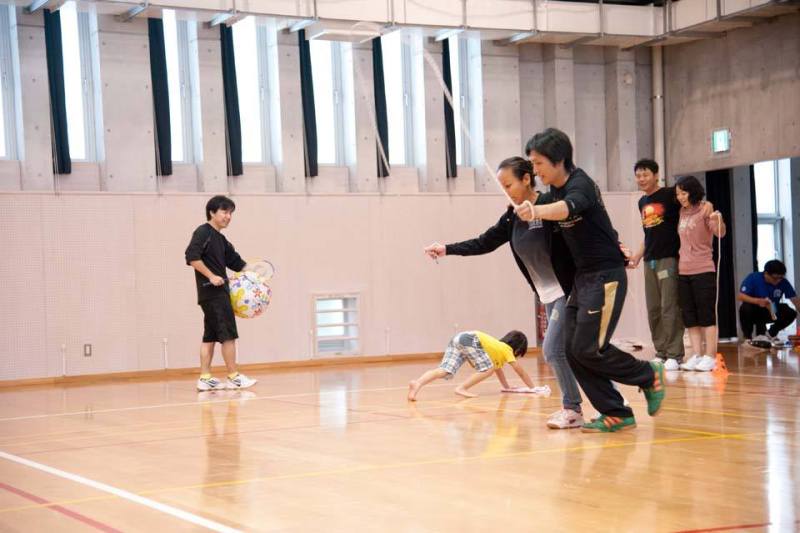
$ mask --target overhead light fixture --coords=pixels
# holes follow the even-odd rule
[[[518,33],[512,36],[508,40],[509,44],[511,44],[528,39],[537,35],[539,33],[536,31],[531,31],[529,32],[524,32]]]
[[[344,23],[336,21],[313,21],[315,22],[306,28],[306,36],[307,40],[312,40],[316,39],[325,40],[353,42],[362,43],[381,36],[381,25],[360,22],[354,24]]]
[[[45,7],[51,11],[56,11],[62,7],[66,0],[36,0],[25,8],[25,12],[29,14],[34,13],[39,10]]]
[[[300,20],[294,23],[289,27],[289,31],[294,33],[303,29],[315,23],[316,21],[312,19],[303,19],[305,20]]]
[[[442,30],[437,33],[435,37],[435,41],[442,41],[451,37],[460,34],[465,30],[462,28],[454,28]]]
[[[223,13],[219,13],[212,18],[208,23],[208,27],[214,27],[224,23],[227,26],[231,26],[248,15],[245,13],[239,12],[235,10],[231,10],[231,11]]]
[[[148,0],[135,6],[131,8],[124,13],[116,16],[116,20],[119,22],[128,22],[146,10],[149,6],[149,0]]]

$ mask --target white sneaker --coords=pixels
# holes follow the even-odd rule
[[[666,361],[666,357],[658,356],[656,356],[651,360],[655,362],[663,363]]]
[[[785,340],[775,337],[772,341],[772,347],[774,348],[781,349],[785,348],[793,346],[792,345],[792,344]]]
[[[703,355],[700,359],[695,365],[694,370],[700,372],[708,372],[714,370],[716,363],[715,358],[708,355]]]
[[[766,335],[758,335],[754,337],[753,337],[752,341],[757,342],[765,342],[770,343],[772,342],[772,338],[765,334]]]
[[[685,362],[680,365],[680,369],[687,371],[692,371],[696,370],[697,365],[701,359],[701,356],[697,354],[694,354]]]
[[[664,367],[664,370],[669,371],[676,371],[680,368],[678,363],[676,359],[674,358],[669,358],[663,363]]]
[[[582,414],[570,409],[563,409],[552,414],[547,421],[547,427],[553,429],[561,429],[580,428],[584,423],[584,419]]]
[[[250,387],[256,384],[257,380],[248,377],[242,373],[238,373],[237,376],[232,379],[228,377],[227,384],[227,389],[245,389]]]
[[[213,377],[205,379],[202,378],[198,379],[196,386],[198,391],[224,390],[226,388],[224,384],[219,380]]]

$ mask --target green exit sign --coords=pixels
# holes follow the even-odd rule
[[[715,153],[722,153],[730,151],[730,131],[726,129],[713,130],[711,138],[712,152]]]

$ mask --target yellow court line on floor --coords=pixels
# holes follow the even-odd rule
[[[781,380],[790,380],[795,381],[800,380],[800,376],[769,376],[757,374],[733,373],[728,374],[731,376],[750,378],[772,379]]]
[[[215,433],[187,433],[198,428],[198,424],[148,429],[126,430],[68,437],[40,438],[35,440],[0,443],[3,449],[7,451],[21,447],[29,453],[60,452],[65,450],[30,450],[34,445],[65,444],[91,440],[94,444],[89,448],[99,446],[127,446],[144,442],[140,440],[111,442],[112,439],[119,439],[130,435],[145,436],[168,432],[175,433],[164,437],[164,440],[174,440],[200,438],[232,434],[223,432]],[[349,426],[354,424],[396,422],[404,422],[426,418],[446,422],[441,416],[432,416],[421,414],[409,414],[404,417],[393,415],[390,411],[407,412],[408,408],[390,409],[389,408],[362,412],[357,410],[352,411],[356,415],[377,417],[371,420],[350,421],[344,425]],[[480,412],[470,412],[466,408],[458,409],[458,404],[443,404],[428,407],[429,410],[442,410],[455,407],[459,412],[456,414],[490,414],[494,412],[517,413],[540,417],[548,417],[551,413],[522,409],[517,410],[506,408],[492,409],[491,406],[483,407],[474,406],[470,408]],[[301,428],[289,426],[266,426],[262,428],[251,427],[248,433],[268,432],[306,429],[326,429],[323,424]],[[212,416],[224,420],[218,425],[223,425],[226,414],[220,413]],[[67,451],[81,451],[75,446]],[[457,413],[448,413],[443,416],[453,416]],[[253,421],[247,422],[252,425]]]
[[[223,403],[231,401],[243,401],[239,398],[222,398],[197,402],[186,402],[125,407],[121,408],[92,409],[60,413],[51,413],[0,418],[0,423],[47,418],[93,415],[120,412],[199,405],[206,403]],[[252,398],[247,398],[246,401],[253,402],[267,400],[276,400],[309,396],[324,396],[330,394],[339,394],[339,391],[312,391],[302,393],[284,394],[269,396],[259,396]],[[400,390],[407,390],[407,385],[395,387],[383,387],[367,389],[349,389],[346,394],[395,391]],[[800,377],[786,376],[769,376],[749,374],[739,374],[732,371],[728,377],[744,377],[766,379],[777,379],[800,380]],[[555,381],[555,376],[537,376],[537,381]],[[444,383],[427,385],[426,388],[453,386],[452,384]],[[689,390],[689,387],[675,384],[671,386]]]
[[[501,407],[497,405],[498,395],[485,395],[475,398],[447,401],[428,399],[421,402],[385,405],[377,404],[369,404],[348,410],[358,415],[374,416],[399,412],[404,413],[422,408],[433,410],[452,408],[462,411],[474,410],[478,414],[497,412],[527,414],[539,417],[546,417],[552,414],[526,409],[514,409],[510,407]],[[175,423],[166,419],[162,422],[151,422],[136,430],[127,430],[110,433],[85,433],[92,430],[83,430],[81,435],[74,435],[76,431],[50,434],[39,434],[12,437],[6,440],[0,439],[0,446],[6,447],[23,446],[31,446],[37,444],[45,444],[55,441],[62,443],[85,440],[111,439],[131,434],[138,435],[195,429],[196,425],[160,427]],[[665,406],[662,410],[681,412],[711,414],[735,417],[786,422],[794,422],[790,419],[779,419],[720,411],[674,408]],[[518,403],[534,400],[541,406],[543,403],[558,402],[557,396],[532,395],[528,397],[517,395],[509,396],[507,401]],[[191,404],[205,406],[242,400],[232,399],[222,399]],[[245,400],[268,399],[279,401],[286,399],[287,395],[278,395],[272,397],[254,398]],[[426,418],[425,414],[417,412],[408,414],[411,419]],[[203,435],[176,435],[175,438],[194,438]],[[240,412],[239,415],[252,419],[252,413]],[[297,404],[298,406],[321,407],[316,404]],[[112,446],[116,444],[123,445],[128,443],[106,443]],[[216,413],[214,417],[223,417],[223,413]],[[41,437],[33,440],[22,440],[31,437]],[[147,425],[156,426],[149,429],[144,429]],[[264,428],[265,431],[280,428]],[[435,386],[445,386],[448,384],[436,384]],[[377,420],[374,422],[384,422],[387,420]],[[299,395],[288,395],[293,398]],[[310,393],[302,393],[303,396]]]
[[[245,402],[270,401],[309,396],[324,397],[328,395],[339,395],[338,391],[323,391],[309,392],[263,396],[257,396],[250,398],[232,397],[186,402],[133,406],[118,408],[94,409],[89,408],[79,411],[31,415],[12,417],[0,418],[0,423],[48,418],[95,415],[113,413],[164,408],[185,407],[197,406],[205,404],[214,404],[227,403],[231,401]],[[400,387],[385,387],[369,389],[349,389],[346,394],[393,391],[397,390],[407,390],[406,386]],[[430,387],[445,386],[447,384],[435,384]],[[221,395],[232,391],[219,391]]]
[[[152,494],[177,490],[219,487],[246,484],[254,482],[309,478],[340,474],[360,473],[411,467],[435,465],[453,464],[485,459],[481,454],[477,456],[452,457],[419,461],[414,461],[376,465],[368,465],[357,467],[345,468],[261,477],[247,480],[234,480],[230,481],[162,489],[155,489],[143,492],[143,494]],[[596,449],[608,449],[628,447],[644,444],[654,445],[681,442],[717,439],[724,439],[728,437],[724,436],[703,436],[668,439],[656,439],[648,441],[640,441],[617,443],[608,443],[593,445],[587,445],[508,453],[492,455],[491,459],[502,459],[518,457],[526,457],[548,453],[585,451]]]
[[[5,440],[0,439],[0,446],[26,446],[40,443],[44,444],[56,440],[64,442],[118,437],[129,434],[157,433],[162,431],[191,430],[196,426],[185,426],[177,428],[173,426],[168,428],[155,427],[151,429],[142,429],[110,433],[74,435],[75,431],[50,434],[39,434],[11,437]],[[492,410],[500,412],[528,414],[543,417],[550,416],[541,412],[524,409],[516,409],[496,406],[498,396],[486,395],[476,398],[464,399],[448,402],[433,400],[424,400],[425,408],[433,409],[457,408],[461,410],[476,409],[485,409],[487,413]],[[159,406],[141,406],[142,409],[191,405],[205,406],[209,405],[258,400],[268,400],[279,401],[283,399],[325,395],[326,391],[249,398],[245,400],[238,398],[223,398],[186,404],[166,404]],[[385,413],[408,412],[410,404],[396,405],[369,404],[364,406],[350,409],[354,413],[365,415],[380,415]],[[664,411],[711,414],[724,416],[784,422],[795,422],[791,419],[782,419],[753,415],[747,415],[723,411],[673,408],[664,406]],[[547,402],[552,398],[555,403],[557,396],[548,397],[539,395],[513,397],[513,401],[518,402],[537,399],[539,404]],[[392,388],[354,389],[349,393],[366,392],[375,392],[404,389],[404,387],[390,387]],[[146,423],[152,426],[169,425],[170,421]],[[424,413],[410,414],[410,418],[424,418]],[[312,404],[297,404],[309,407],[322,407],[317,403]],[[432,384],[431,387],[445,387],[451,384]],[[22,440],[30,437],[42,437],[36,440]],[[186,435],[185,438],[193,438],[197,435]],[[246,416],[252,414],[243,412],[239,414]],[[120,408],[125,411],[137,408]],[[422,403],[414,403],[415,409]],[[71,437],[62,437],[73,433]]]
[[[194,406],[205,404],[211,404],[226,403],[231,401],[248,402],[278,400],[311,396],[319,397],[332,396],[338,401],[340,392],[335,390],[319,390],[307,392],[266,396],[257,396],[250,398],[223,398],[198,401],[148,405],[117,408],[95,409],[85,409],[81,411],[30,415],[0,418],[0,423],[48,418],[75,416],[82,416],[152,409]],[[362,389],[350,389],[345,392],[348,394],[358,394],[374,392],[407,391],[407,385],[393,387],[382,387]],[[454,387],[448,383],[436,383],[427,385],[425,388]],[[540,376],[536,379],[543,381],[554,381],[556,376]],[[218,391],[222,394],[239,391]]]
[[[176,432],[175,439],[200,437],[208,434],[176,434],[181,431],[189,431],[197,428],[198,424],[174,426],[174,420],[166,420],[162,422],[153,422],[148,425],[155,426],[162,426],[148,429],[139,428],[114,432],[102,432],[97,430],[93,433],[86,433],[93,430],[83,430],[81,435],[70,435],[77,432],[32,435],[39,438],[31,440],[22,440],[26,436],[17,436],[6,441],[0,440],[0,446],[6,448],[18,446],[32,446],[36,444],[45,444],[53,442],[63,443],[86,440],[112,439],[129,435],[144,435],[170,431]],[[365,411],[358,408],[351,408],[347,411],[362,416],[380,416],[384,414],[384,418],[373,420],[369,422],[383,422],[395,420],[407,420],[417,418],[417,415],[411,414],[406,417],[399,417],[392,415],[393,411],[407,413],[411,409],[406,402],[399,406],[367,405]],[[456,408],[465,404],[439,402],[432,400],[426,402],[426,407],[432,409]],[[261,420],[271,420],[265,414],[254,418],[251,413],[240,411],[237,415],[251,422]],[[529,413],[544,416],[548,416],[541,413],[524,410],[512,410],[504,408],[494,410],[512,412]],[[253,431],[272,431],[298,428],[275,426]],[[212,415],[215,420],[220,419],[224,420],[226,413],[218,412]],[[301,407],[320,408],[320,404],[293,404]],[[115,443],[109,442],[108,445],[126,445],[131,443],[125,442]],[[491,406],[481,407],[487,413],[492,412]],[[321,424],[315,427],[323,428]]]
[[[129,432],[124,432],[86,435],[86,431],[92,431],[89,429],[75,430],[56,433],[38,433],[27,435],[17,435],[4,438],[0,437],[0,446],[24,445],[42,442],[48,442],[54,439],[65,441],[97,438],[112,435],[121,435]],[[306,396],[313,393],[303,393],[292,395],[281,395],[243,399],[239,398],[219,399],[192,403],[168,404],[149,406],[142,406],[142,409],[150,409],[160,407],[167,408],[177,406],[203,406],[236,402],[240,404],[257,400],[265,400],[280,401],[295,397]],[[408,411],[410,405],[404,401],[401,405],[391,405],[371,404],[347,409],[351,412],[364,415],[376,415],[398,411]],[[449,404],[434,400],[425,400],[425,406],[435,403],[442,408],[446,406],[457,406],[468,399],[463,399]],[[171,420],[144,423],[144,427],[149,426],[166,426],[175,422]],[[128,431],[137,434],[162,431],[162,428],[140,429]],[[325,404],[313,403],[304,404],[293,403],[299,407],[325,407]],[[385,389],[364,389],[349,391],[353,393],[362,392],[381,391]],[[241,411],[240,416],[252,417],[253,413]],[[546,400],[546,396],[532,396],[528,399],[536,398]],[[37,438],[41,436],[42,440],[21,440],[32,437]],[[447,386],[447,384],[435,384],[430,387],[440,387]],[[497,396],[486,396],[481,398],[492,399],[496,400]],[[385,390],[406,390],[403,387]],[[133,410],[136,408],[121,408],[121,410]],[[473,403],[479,398],[468,400]],[[177,429],[172,426],[164,429]],[[98,413],[102,411],[93,411],[92,414]],[[73,435],[76,433],[84,433],[81,435]],[[220,413],[214,416],[224,416]],[[52,416],[67,416],[65,414]],[[258,418],[266,418],[265,415]]]
[[[174,422],[167,420],[161,422],[148,422],[135,431],[126,431],[114,433],[86,434],[90,429],[69,431],[54,433],[39,433],[28,435],[20,435],[0,438],[0,446],[17,446],[51,442],[52,440],[69,441],[110,437],[131,433],[139,434],[179,429],[192,429],[192,426],[162,428],[157,426],[166,426]],[[319,396],[326,393],[315,392],[242,399],[238,398],[224,398],[199,402],[155,405],[105,410],[88,411],[93,414],[143,409],[166,408],[188,406],[203,406],[219,404],[225,405],[231,402],[243,403],[258,400],[269,400],[276,401],[312,395]],[[476,398],[457,400],[449,403],[437,400],[424,400],[425,408],[431,408],[431,404],[435,404],[437,409],[467,407],[491,409],[512,413],[530,413],[539,416],[550,416],[544,413],[496,406],[497,396],[487,395]],[[408,412],[409,404],[405,403],[401,405],[391,405],[369,404],[349,409],[351,412],[364,415],[377,415],[396,412]],[[724,412],[695,410],[686,410],[664,407],[664,409],[685,412],[694,412],[710,414],[723,414],[727,416],[738,416],[744,418],[767,419],[781,421],[792,421],[787,419],[777,419]],[[533,395],[527,398],[515,397],[516,402],[537,399],[540,404],[551,401],[557,404],[558,398],[554,396]],[[349,393],[366,392],[376,392],[392,390],[403,390],[404,386],[395,388],[369,389],[354,390]],[[296,404],[308,407],[325,407],[323,403]],[[252,417],[253,413],[239,412],[240,416]],[[52,414],[52,416],[66,416],[77,413]],[[435,384],[430,387],[442,387],[448,384]],[[423,402],[412,404],[418,408]],[[634,406],[643,402],[634,401]],[[149,426],[156,426],[151,429],[143,429]],[[33,418],[41,418],[38,414]],[[36,440],[23,440],[32,438]]]
[[[553,448],[523,452],[503,453],[461,457],[451,457],[421,461],[414,461],[343,468],[245,479],[146,490],[135,493],[141,496],[186,490],[217,488],[249,484],[260,482],[310,478],[346,474],[352,474],[421,466],[453,464],[486,459],[504,459],[518,457],[528,457],[543,454],[560,452],[565,453],[578,452],[599,449],[609,449],[630,447],[642,445],[661,445],[682,442],[693,442],[707,440],[739,439],[751,435],[759,435],[758,432],[753,434],[737,434],[701,435],[690,437],[611,443]],[[46,504],[36,504],[0,509],[0,514],[24,510],[50,507],[56,505],[68,505],[94,501],[115,499],[114,495],[77,499],[63,500]]]
[[[761,420],[766,420],[776,422],[788,422],[793,423],[797,421],[795,419],[779,418],[768,416],[749,415],[724,411],[707,410],[697,409],[689,409],[669,407],[662,407],[662,410],[689,413],[709,414],[730,417],[750,419]]]
[[[715,437],[723,437],[727,439],[737,439],[742,438],[742,434],[726,434],[717,432],[713,432],[683,428],[671,427],[659,425],[654,427],[657,428],[655,429],[671,432],[685,433],[697,435],[701,435]]]

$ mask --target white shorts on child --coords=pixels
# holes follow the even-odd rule
[[[466,360],[477,372],[483,372],[493,369],[493,364],[488,354],[484,351],[476,334],[469,332],[457,334],[450,342],[447,347],[439,367],[449,374],[443,379],[451,379],[463,364]]]

